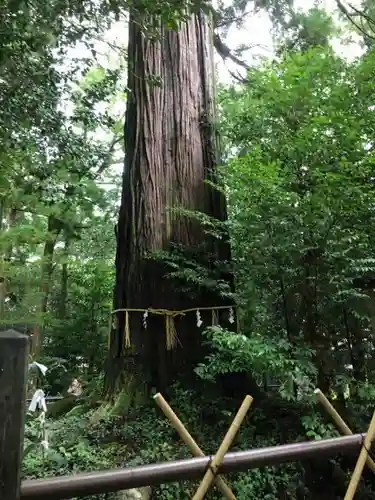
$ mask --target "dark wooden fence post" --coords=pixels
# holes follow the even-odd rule
[[[0,500],[18,500],[20,493],[20,471],[23,448],[24,427],[26,396],[27,373],[28,371],[27,362],[29,347],[29,338],[25,335],[19,333],[14,330],[8,330],[0,333]]]

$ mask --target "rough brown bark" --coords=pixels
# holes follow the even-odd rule
[[[192,17],[178,32],[161,29],[159,41],[147,39],[140,30],[138,24],[130,20],[128,53],[129,67],[128,85],[129,91],[125,130],[125,145],[126,157],[123,178],[122,200],[118,225],[114,308],[152,308],[183,309],[191,307],[220,305],[220,298],[214,293],[198,291],[194,299],[180,290],[176,284],[165,278],[166,270],[162,263],[146,258],[150,252],[168,248],[172,243],[207,254],[211,252],[220,260],[229,260],[229,248],[227,242],[220,242],[207,236],[199,223],[191,218],[173,213],[169,209],[176,206],[205,213],[222,220],[226,218],[225,201],[220,193],[204,181],[215,181],[215,144],[212,124],[213,110],[212,38],[208,22],[203,13]],[[176,321],[178,335],[183,347],[177,348],[171,356],[166,352],[163,318],[150,315],[147,330],[142,330],[141,314],[131,314],[132,353],[138,356],[136,364],[143,363],[154,376],[151,384],[164,385],[185,367],[190,369],[200,356],[201,332],[197,330],[195,315],[191,314]],[[111,356],[118,359],[123,351],[124,314],[118,312],[111,338]],[[122,369],[116,371],[111,361],[112,380],[118,376]]]

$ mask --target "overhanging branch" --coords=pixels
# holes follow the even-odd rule
[[[224,61],[227,59],[229,59],[247,70],[247,71],[250,70],[250,66],[244,61],[235,56],[229,48],[221,39],[220,35],[216,33],[214,33],[214,45],[217,51]]]
[[[373,19],[364,11],[357,8],[349,3],[347,8],[341,0],[335,0],[339,10],[362,35],[375,41],[375,19]],[[368,32],[363,25],[363,20],[364,19],[368,22],[368,27],[372,33]],[[356,21],[356,18],[360,18],[362,21],[360,24]]]

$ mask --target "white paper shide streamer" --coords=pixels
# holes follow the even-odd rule
[[[47,408],[45,398],[45,394],[43,390],[41,389],[37,389],[34,394],[31,401],[29,406],[28,411],[34,412],[38,409],[44,412],[45,413],[47,412]]]
[[[34,393],[28,409],[28,411],[35,412],[37,409],[43,412],[40,418],[44,418],[43,416],[47,411],[47,409],[44,390],[38,388]],[[48,369],[45,365],[34,361],[29,364],[29,370],[35,368],[41,372],[44,377]]]
[[[143,315],[142,322],[144,329],[147,329],[148,312],[149,311],[145,311]]]
[[[230,308],[229,311],[229,315],[228,319],[229,323],[233,324],[235,320],[234,317],[234,313],[233,308]]]
[[[41,435],[41,439],[40,444],[44,452],[49,449],[48,435],[45,426],[47,407],[46,403],[45,394],[42,389],[37,389],[34,394],[28,408],[28,412],[35,412],[39,409],[40,413],[37,418],[40,422]],[[29,370],[36,369],[40,371],[43,376],[45,376],[48,369],[45,365],[44,365],[35,361],[29,364]]]
[[[196,318],[197,322],[196,323],[198,328],[202,326],[203,322],[201,318],[201,315],[199,310],[197,310],[196,313]]]
[[[45,376],[48,369],[45,365],[42,364],[35,361],[34,361],[30,364],[29,365],[29,369],[33,369],[36,368],[41,372],[43,376]]]

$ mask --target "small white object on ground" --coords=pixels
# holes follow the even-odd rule
[[[151,496],[151,488],[149,487],[143,487],[143,488],[124,490],[118,492],[118,500],[150,500]]]
[[[39,389],[37,390],[36,390],[33,396],[29,406],[28,411],[34,412],[37,410],[35,409],[40,409],[44,412],[47,412],[47,408],[45,398],[45,394],[43,390]]]

